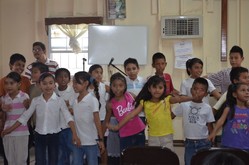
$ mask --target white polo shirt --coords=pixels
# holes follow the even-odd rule
[[[96,126],[95,125],[93,114],[95,112],[99,112],[99,103],[97,99],[92,92],[89,92],[79,103],[76,98],[73,104],[74,116],[77,134],[79,137],[81,141],[81,145],[93,145],[97,144],[96,139],[98,139]]]

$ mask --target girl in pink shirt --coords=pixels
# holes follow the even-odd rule
[[[107,126],[109,124],[110,118],[112,114],[115,116],[118,121],[120,121],[134,109],[134,99],[132,95],[130,93],[126,92],[127,88],[126,80],[124,76],[119,73],[116,73],[111,76],[110,83],[110,98],[107,104],[107,112],[105,120]],[[136,116],[126,124],[119,130],[120,138],[120,148],[122,152],[122,150],[131,146],[144,146],[145,144],[145,137],[143,133],[145,126],[141,119],[137,116]]]

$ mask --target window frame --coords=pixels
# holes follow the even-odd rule
[[[103,23],[103,17],[67,17],[63,18],[45,18],[45,26],[47,34],[49,37],[50,30],[49,26],[51,25],[55,25],[68,24],[68,25],[75,24],[98,24],[102,25]],[[49,39],[49,41],[49,50],[51,50],[50,46],[51,44]],[[83,49],[82,53],[86,53]],[[86,66],[83,66],[83,70],[84,68]],[[68,51],[64,52],[67,53],[67,52]]]

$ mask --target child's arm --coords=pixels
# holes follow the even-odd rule
[[[31,101],[28,97],[27,100],[26,98],[23,102],[24,107],[27,109],[28,109]]]
[[[213,130],[213,123],[207,123],[207,127],[208,127],[209,134],[211,134]]]
[[[30,106],[29,109],[24,112],[12,126],[6,129],[2,132],[2,136],[3,136],[10,133],[18,127],[23,124],[27,123],[27,121],[28,121],[35,110],[36,105],[35,105],[34,101],[32,101]]]
[[[109,125],[110,119],[112,115],[112,107],[111,109],[112,105],[110,102],[107,102],[106,107],[106,113],[104,121],[102,124],[102,132],[105,133],[107,128],[107,125]]]
[[[171,104],[179,103],[184,102],[191,101],[192,99],[192,97],[184,95],[181,95],[177,96],[172,96],[169,101]]]
[[[110,86],[106,85],[105,84],[105,89],[107,93],[110,93]]]
[[[2,137],[10,133],[20,126],[22,124],[18,121],[16,121],[12,126],[2,131],[1,135]]]
[[[81,142],[76,132],[76,130],[74,121],[69,121],[68,124],[72,132],[72,140],[73,144],[74,144],[79,147],[81,144]]]
[[[104,138],[103,140],[103,135],[102,131],[101,124],[99,116],[99,112],[95,112],[93,113],[94,121],[95,125],[97,130],[99,139],[98,138],[98,143],[101,155],[103,152],[104,154],[105,149],[104,142],[103,143]]]
[[[72,105],[70,104],[70,100],[65,100],[66,106],[67,106],[69,111],[72,116],[74,115]]]
[[[181,94],[180,93],[177,89],[174,88],[172,92],[172,95],[176,96],[175,95],[177,96]]]
[[[218,100],[220,100],[218,99],[222,96],[221,95],[217,89],[214,90],[211,92],[211,95],[214,95],[212,96]]]
[[[123,126],[131,119],[138,115],[143,109],[143,107],[140,103],[139,106],[132,111],[126,116],[124,116],[126,117],[121,120],[123,121],[120,121],[118,125],[114,126],[112,125],[108,125],[108,128],[111,130],[116,131],[118,130]]]
[[[214,141],[215,139],[215,137],[218,131],[223,125],[227,118],[229,111],[229,107],[226,107],[224,110],[222,115],[218,121],[217,121],[213,130],[209,136],[208,138],[210,141]]]
[[[72,132],[72,143],[76,145],[76,146],[80,146],[81,144],[80,140],[76,132],[75,123],[71,114],[70,113],[65,101],[62,99],[58,99],[58,103],[59,107],[57,107],[61,110],[60,113],[62,113],[71,130]]]

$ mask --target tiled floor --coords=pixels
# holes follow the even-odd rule
[[[176,152],[178,156],[180,161],[180,165],[184,165],[184,147],[175,147],[175,152]],[[31,148],[30,152],[31,156],[30,161],[30,165],[35,165],[34,149],[35,148]],[[0,165],[3,165],[3,160],[1,156],[0,159]]]

